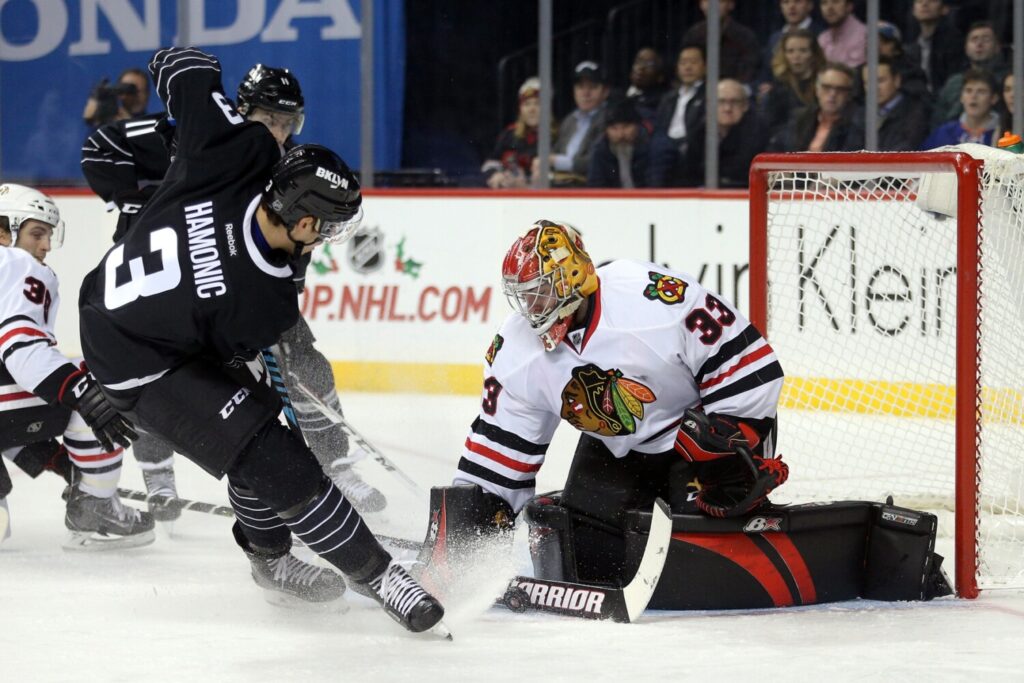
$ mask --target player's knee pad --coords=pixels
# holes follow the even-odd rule
[[[288,510],[316,495],[323,479],[323,472],[316,458],[302,440],[276,420],[269,420],[253,437],[236,460],[229,473],[240,480],[263,502],[276,511]]]

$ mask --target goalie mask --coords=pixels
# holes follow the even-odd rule
[[[271,67],[257,64],[250,69],[245,78],[239,85],[237,93],[237,109],[240,114],[250,117],[254,108],[264,109],[269,111],[293,116],[295,120],[290,133],[296,135],[301,133],[304,122],[304,100],[298,80],[288,69]]]
[[[27,220],[35,220],[46,224],[52,228],[50,240],[51,248],[56,249],[62,245],[64,234],[64,225],[57,206],[50,197],[32,188],[16,184],[0,184],[0,227],[11,233],[12,245],[16,244],[19,230]]]
[[[298,221],[307,215],[317,219],[319,238],[316,243],[341,244],[350,238],[358,228],[362,219],[360,183],[344,161],[332,151],[320,145],[307,144],[293,147],[274,166],[271,179],[262,195],[266,204],[283,219],[291,237],[291,230]],[[293,239],[296,246],[296,258],[306,245]]]
[[[503,290],[512,308],[525,317],[542,341],[546,351],[554,350],[567,334],[572,317],[584,299],[598,289],[598,279],[592,262],[584,247],[580,232],[569,226],[543,220],[536,224],[514,243],[505,256],[502,267]]]

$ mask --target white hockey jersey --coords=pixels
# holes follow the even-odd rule
[[[0,412],[56,402],[64,381],[77,368],[58,351],[53,330],[59,304],[58,282],[55,273],[47,266],[40,263],[25,250],[11,247],[0,247]]]
[[[514,313],[504,323],[485,355],[482,411],[470,427],[454,483],[474,483],[506,500],[517,513],[535,493],[535,478],[560,419],[602,441],[617,458],[633,452],[656,453],[671,451],[683,411],[700,404],[706,412],[751,418],[775,418],[784,374],[773,350],[759,332],[725,300],[703,288],[694,278],[652,263],[616,261],[598,269],[599,284],[584,328],[572,331],[556,349],[547,353],[523,316]]]

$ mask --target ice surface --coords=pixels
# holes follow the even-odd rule
[[[942,600],[923,604],[852,603],[756,612],[648,613],[636,624],[595,623],[548,615],[518,615],[487,607],[487,590],[474,601],[450,606],[448,622],[456,638],[451,644],[406,634],[376,607],[353,595],[348,614],[289,611],[266,604],[248,575],[248,563],[230,538],[230,520],[186,511],[175,526],[173,539],[160,531],[155,545],[121,553],[68,553],[59,547],[64,535],[61,484],[52,474],[34,481],[16,471],[10,500],[14,536],[0,547],[0,681],[328,681],[624,681],[652,677],[681,680],[709,677],[713,680],[864,681],[1024,680],[1024,596],[990,593],[975,601]],[[347,418],[425,488],[449,482],[477,404],[474,398],[352,393],[341,397]],[[421,538],[426,527],[427,493],[415,497],[370,461],[356,466],[367,479],[388,491],[389,510],[368,520],[375,530],[409,538]],[[185,497],[227,504],[224,486],[179,457],[179,491]],[[561,428],[538,480],[542,489],[558,488],[564,479],[575,442],[573,430]],[[140,472],[129,456],[121,485],[142,489]],[[529,569],[521,533],[509,574]]]

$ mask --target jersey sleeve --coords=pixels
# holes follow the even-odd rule
[[[214,145],[246,121],[224,95],[221,80],[221,67],[218,58],[194,48],[167,48],[154,53],[149,65],[158,96],[163,100],[169,121],[176,126],[175,140],[178,154],[186,156]]]
[[[729,303],[702,288],[696,288],[696,298],[685,314],[680,330],[684,361],[694,376],[704,410],[708,413],[722,413],[738,417],[761,418],[775,418],[783,381],[783,370],[772,348],[756,328]]]
[[[87,138],[82,148],[81,167],[86,180],[92,190],[108,204],[108,209],[115,209],[115,195],[138,188],[134,156],[124,130],[114,122],[100,127]]]
[[[53,404],[57,403],[67,380],[79,370],[55,348],[56,341],[51,332],[52,318],[57,313],[53,304],[56,294],[56,279],[48,268],[27,259],[9,260],[2,261],[2,281],[4,286],[0,301],[0,362],[18,385]]]
[[[548,447],[559,422],[558,415],[524,398],[530,394],[528,366],[508,369],[505,363],[485,364],[485,376],[480,413],[473,422],[464,444],[454,483],[479,484],[484,490],[502,497],[517,514],[535,494],[537,473],[543,464]]]

